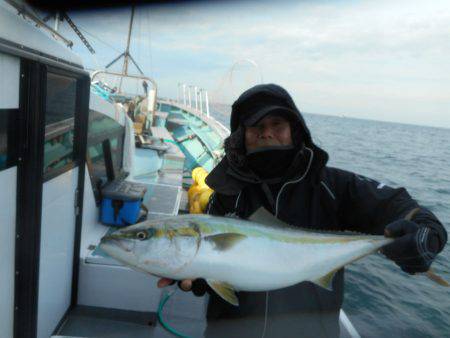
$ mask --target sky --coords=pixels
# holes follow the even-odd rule
[[[450,1],[403,1],[264,1],[190,2],[181,4],[142,6],[137,8],[132,35],[131,54],[146,74],[157,81],[159,96],[177,98],[179,82],[207,89],[212,102],[231,103],[244,90],[260,82],[280,84],[289,91],[300,110],[305,112],[434,126],[450,128]],[[72,49],[82,57],[87,68],[102,68],[125,49],[131,8],[115,8],[68,13],[88,39],[97,52],[93,57],[64,23],[62,31],[76,43]],[[121,70],[119,63],[114,70]],[[132,66],[129,72],[137,72]]]

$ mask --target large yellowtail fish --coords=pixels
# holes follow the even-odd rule
[[[345,265],[377,251],[385,245],[391,243],[393,239],[378,236],[358,234],[341,234],[309,231],[287,226],[264,209],[260,209],[249,220],[203,215],[180,215],[157,220],[143,222],[117,231],[103,238],[100,245],[101,249],[117,260],[136,269],[158,276],[177,280],[203,278],[216,293],[233,305],[239,305],[235,291],[266,291],[283,288],[305,281],[310,281],[330,290],[334,273]]]

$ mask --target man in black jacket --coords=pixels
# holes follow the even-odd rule
[[[285,223],[299,227],[324,230],[350,230],[370,234],[383,234],[397,239],[382,252],[409,274],[427,271],[436,255],[442,250],[447,240],[447,234],[443,226],[429,210],[419,206],[403,188],[392,188],[368,178],[346,171],[325,166],[329,157],[326,152],[314,144],[304,120],[287,91],[276,84],[257,85],[243,93],[233,105],[230,124],[231,134],[225,142],[226,155],[207,178],[207,183],[214,191],[207,209],[208,214],[246,218],[262,206]],[[343,299],[343,268],[333,280],[333,291],[328,291],[307,281],[288,288],[267,292],[238,293],[240,307],[233,307],[211,292],[208,308],[208,326],[205,336],[212,337],[226,336],[258,337],[265,333],[265,337],[295,337],[301,335],[308,337],[339,337],[339,313]],[[206,289],[203,280],[180,282],[180,288],[201,295]],[[412,220],[405,220],[405,216],[417,208]]]

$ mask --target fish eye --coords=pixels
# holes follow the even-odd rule
[[[136,235],[136,237],[140,240],[145,240],[147,237],[148,236],[146,232],[142,231],[140,233],[139,231]]]

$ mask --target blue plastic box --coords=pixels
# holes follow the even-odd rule
[[[132,183],[121,180],[116,180],[108,183],[102,190],[101,222],[108,225],[121,226],[126,226],[134,224],[138,221],[142,205],[142,202],[147,188],[141,184]]]

